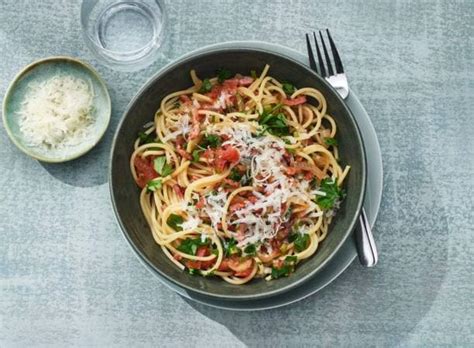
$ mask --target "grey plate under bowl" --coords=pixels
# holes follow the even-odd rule
[[[157,277],[162,283],[173,291],[190,300],[213,307],[226,310],[245,311],[265,310],[285,306],[301,300],[315,294],[333,281],[353,262],[357,255],[354,239],[349,237],[344,243],[336,255],[317,275],[301,285],[283,294],[264,299],[244,301],[224,301],[208,297],[180,287],[160,276]],[[373,227],[377,218],[382,196],[383,172],[381,152],[376,133],[369,116],[355,94],[352,91],[345,101],[355,117],[361,132],[366,150],[367,162],[367,178],[366,193],[364,201],[364,207],[371,225]],[[307,63],[307,57],[299,52],[283,46],[262,42],[248,41],[244,42],[229,42],[217,44],[211,47],[261,47],[288,55],[305,64]],[[150,270],[149,266],[139,260]],[[188,53],[191,55],[200,51]]]
[[[280,294],[302,284],[316,274],[336,253],[350,234],[357,220],[365,192],[366,177],[365,156],[361,136],[356,123],[350,111],[334,89],[328,83],[305,66],[289,56],[261,48],[248,48],[210,48],[193,55],[182,58],[164,68],[143,87],[129,105],[117,130],[112,148],[110,171],[110,185],[112,201],[119,223],[126,238],[136,253],[154,272],[181,287],[209,297],[224,300],[239,300],[260,299]],[[339,152],[342,163],[351,164],[351,170],[346,180],[346,188],[347,196],[331,226],[330,232],[314,256],[299,265],[297,271],[289,277],[270,282],[259,279],[253,280],[244,286],[235,286],[216,278],[193,277],[177,268],[168,259],[154,241],[140,208],[139,201],[139,190],[136,186],[129,170],[129,160],[137,133],[141,130],[143,125],[152,120],[162,98],[173,91],[184,89],[192,84],[189,74],[190,69],[195,69],[200,77],[213,77],[217,68],[225,67],[237,72],[247,74],[252,70],[261,71],[265,64],[270,64],[270,75],[278,79],[293,82],[298,86],[311,86],[320,90],[326,98],[328,106],[328,113],[332,115],[338,125]]]

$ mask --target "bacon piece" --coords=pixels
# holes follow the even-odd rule
[[[283,98],[282,103],[289,106],[294,106],[298,105],[303,104],[306,102],[306,97],[304,96],[299,96],[293,99],[291,99]]]

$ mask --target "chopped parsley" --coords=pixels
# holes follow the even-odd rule
[[[219,136],[214,134],[209,134],[204,137],[199,146],[205,149],[209,147],[212,148],[216,148],[221,144],[221,140]]]
[[[287,277],[294,271],[297,260],[297,256],[287,256],[284,261],[283,265],[282,266],[278,268],[276,267],[272,267],[272,270],[271,275],[273,279],[275,279],[283,277]]]
[[[195,149],[194,151],[193,149],[192,156],[192,162],[198,162],[200,158],[200,155],[203,150]]]
[[[337,179],[332,179],[326,178],[321,181],[319,190],[325,193],[325,196],[316,196],[316,203],[323,209],[329,209],[333,208],[336,202],[344,197],[344,191],[340,189],[337,183]]]
[[[140,132],[139,131],[138,136],[140,140],[140,142],[139,140],[140,145],[147,144],[155,142],[155,139],[152,134],[148,134],[144,132]]]
[[[231,78],[232,76],[232,74],[230,70],[222,68],[221,68],[216,71],[219,83],[223,83],[226,80]]]
[[[205,246],[209,245],[209,240],[206,238],[203,242],[200,237],[197,238],[188,238],[181,242],[181,243],[176,249],[184,253],[191,255],[196,255],[197,249],[201,246]]]
[[[291,235],[290,235],[288,239],[290,243],[294,242],[295,251],[300,252],[304,250],[308,247],[309,243],[309,235],[300,233],[295,233]]]
[[[155,171],[161,175],[163,177],[165,177],[173,173],[173,169],[171,165],[170,165],[166,162],[166,158],[165,156],[161,156],[154,159],[154,167]]]
[[[324,142],[329,146],[338,146],[338,144],[337,139],[328,137],[326,137],[325,139],[324,137]]]
[[[259,78],[258,77],[257,74],[255,70],[251,70],[250,73],[251,77],[255,79]]]
[[[256,254],[256,245],[254,244],[250,244],[244,248],[244,253],[248,255],[255,256]]]
[[[282,112],[274,113],[281,108],[281,104],[277,104],[276,106],[271,109],[265,109],[261,114],[258,120],[261,127],[261,134],[265,133],[266,131],[271,134],[277,136],[281,137],[282,136],[289,135],[290,133],[286,117]]]
[[[237,243],[235,239],[234,238],[230,238],[227,242],[224,243],[224,251],[226,256],[229,256],[234,254],[238,254],[240,251],[238,247],[237,248]]]
[[[161,180],[157,180],[153,179],[154,180],[150,180],[147,184],[146,187],[149,192],[153,192],[162,187],[162,183]]]
[[[207,93],[211,91],[212,87],[212,85],[209,79],[204,79],[202,82],[201,89],[200,87],[199,93]]]
[[[285,82],[282,84],[282,88],[286,95],[288,96],[292,94],[296,91],[296,87],[293,85],[287,82]]]
[[[229,175],[229,179],[238,182],[240,182],[243,176],[236,168],[232,168],[230,173]]]
[[[167,220],[167,224],[176,231],[181,231],[184,229],[180,226],[184,222],[184,218],[182,216],[175,214],[170,214]]]
[[[192,268],[188,268],[188,273],[191,275],[200,275],[201,273],[201,271],[197,269]]]

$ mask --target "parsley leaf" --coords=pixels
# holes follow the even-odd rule
[[[180,226],[184,222],[184,218],[182,216],[175,214],[170,214],[167,220],[167,224],[176,231],[181,231],[184,229]]]
[[[197,150],[193,150],[192,155],[192,162],[198,162],[200,158],[200,154],[202,151],[203,150],[195,149]]]
[[[140,132],[139,131],[138,136],[140,140],[140,145],[147,144],[155,142],[155,139],[154,139],[152,134],[148,134],[144,132]]]
[[[256,254],[256,245],[254,244],[250,244],[244,248],[244,250],[245,254],[253,256],[257,255]]]
[[[296,91],[296,87],[293,85],[287,82],[285,82],[282,84],[282,88],[283,90],[288,96],[292,94]]]
[[[329,146],[338,146],[338,144],[337,139],[333,138],[326,137],[325,139],[324,137],[324,142]]]
[[[188,271],[189,274],[192,275],[200,275],[201,273],[199,269],[189,268]]]
[[[184,253],[191,255],[196,255],[196,254],[198,247],[208,245],[210,241],[206,238],[203,242],[200,237],[197,238],[188,238],[181,242],[181,243],[176,249]]]
[[[165,156],[161,156],[154,159],[154,167],[155,171],[161,175],[163,177],[165,177],[173,173],[174,170],[173,170],[172,166],[167,163],[166,162],[166,158]]]
[[[229,179],[238,182],[240,182],[243,176],[237,169],[233,168],[232,169],[229,175]]]
[[[321,181],[319,190],[325,193],[325,196],[316,196],[316,203],[323,209],[329,209],[333,208],[335,204],[338,200],[343,198],[344,194],[343,190],[341,190],[337,184],[337,179],[332,179],[326,178]]]
[[[146,186],[147,190],[150,192],[156,191],[156,190],[161,188],[162,187],[162,183],[161,180],[156,180],[154,179],[149,181]]]
[[[200,144],[201,147],[205,148],[209,147],[212,148],[216,148],[221,144],[221,140],[219,136],[214,134],[208,134],[210,135],[206,135]]]
[[[308,247],[309,243],[309,235],[305,234],[297,233],[293,233],[295,234],[290,235],[288,239],[290,243],[294,242],[295,249],[298,253],[304,250]]]
[[[251,70],[250,73],[252,78],[257,79],[258,78],[257,74],[255,70]]]
[[[230,238],[225,244],[224,242],[224,251],[226,256],[228,256],[239,253],[240,251],[237,246],[237,243],[235,239],[234,238]]]
[[[270,111],[265,110],[260,116],[258,121],[262,129],[262,133],[266,131],[271,134],[277,136],[282,136],[289,135],[290,133],[286,118],[283,113],[274,114],[272,113],[275,108]]]
[[[224,81],[225,80],[230,79],[232,76],[232,72],[227,69],[221,68],[216,71],[219,83],[223,83]]]
[[[202,81],[202,85],[199,91],[199,93],[207,93],[211,91],[212,87],[212,85],[209,79],[205,79]]]
[[[294,271],[297,260],[297,256],[291,255],[293,256],[287,256],[284,261],[284,263],[280,268],[272,267],[272,270],[271,275],[273,279],[276,279],[282,277],[287,277]]]
[[[291,272],[291,267],[290,267],[286,265],[279,268],[272,267],[271,275],[273,279],[277,279],[283,277],[288,277]]]

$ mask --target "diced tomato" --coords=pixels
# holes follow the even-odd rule
[[[253,268],[253,264],[252,267],[250,267],[245,270],[240,272],[236,272],[234,275],[237,277],[245,278],[249,276],[250,276],[251,272],[252,274]]]
[[[258,200],[259,199],[255,196],[252,195],[248,197],[248,201],[252,203],[256,203]]]
[[[305,175],[304,178],[309,181],[313,179],[314,176],[312,172],[308,171]]]
[[[242,86],[248,86],[252,84],[254,80],[253,78],[248,76],[245,76],[239,79],[239,85]]]
[[[184,196],[184,190],[180,185],[176,184],[173,185],[173,190],[174,190],[178,197],[183,198]]]
[[[173,257],[175,259],[178,261],[182,260],[183,257],[179,254],[174,254]]]
[[[286,173],[291,176],[295,175],[299,170],[297,168],[293,167],[287,167],[286,169]]]
[[[224,181],[227,185],[233,188],[236,188],[240,186],[239,182],[229,179],[225,178]]]
[[[232,256],[234,257],[231,257],[228,263],[229,268],[235,272],[242,272],[248,269],[253,267],[253,262],[255,261],[251,258],[243,258],[236,256]]]
[[[188,160],[191,160],[192,159],[191,155],[182,148],[177,148],[177,151],[180,156]]]
[[[283,267],[284,263],[284,260],[278,259],[279,260],[275,260],[272,262],[273,266],[274,267],[278,269],[282,267]]]
[[[185,263],[186,267],[188,267],[190,269],[201,269],[201,261],[191,260],[187,260]]]
[[[282,100],[283,104],[290,106],[294,106],[298,105],[303,104],[306,102],[306,97],[304,96],[299,96],[293,99],[289,99],[285,98]]]
[[[206,256],[210,255],[210,253],[208,247],[204,246],[199,246],[196,252],[196,256],[203,257],[201,256]]]
[[[320,180],[325,176],[324,172],[317,167],[317,166],[309,164],[310,163],[297,161],[294,165],[297,169],[304,171],[308,171],[309,172]]]
[[[217,84],[212,87],[211,91],[205,94],[207,96],[214,100],[216,100],[219,96],[222,90],[222,85],[218,84]]]
[[[137,183],[139,187],[144,188],[149,181],[157,177],[158,177],[158,173],[154,170],[152,161],[146,158],[142,158],[141,156],[136,156],[134,160],[134,165],[136,170],[137,176]]]
[[[191,140],[195,140],[194,139],[198,138],[198,137],[200,133],[200,124],[198,123],[194,123],[192,126],[189,136],[190,141]]]
[[[239,85],[239,79],[228,79],[223,82],[223,90],[232,95],[234,95],[236,92]]]
[[[247,224],[243,223],[240,223],[238,227],[237,236],[237,240],[241,240],[245,237],[245,233],[247,229]]]
[[[197,250],[196,255],[201,257],[204,256],[209,256],[211,253],[208,246],[199,246]],[[201,269],[206,269],[210,267],[215,261],[215,259],[208,261],[201,261]]]
[[[277,240],[282,241],[288,237],[289,233],[289,227],[284,227],[278,231],[276,237]]]
[[[240,154],[238,150],[231,146],[226,146],[222,148],[219,148],[216,152],[216,163],[215,163],[217,171],[223,171],[225,167],[228,163],[236,163],[238,162],[240,158]]]
[[[185,142],[185,141],[184,137],[180,136],[178,136],[175,143],[176,144],[176,148],[179,155],[184,158],[190,160],[192,159],[191,155],[184,150],[183,146]]]
[[[180,100],[183,104],[191,104],[191,98],[190,100],[189,96],[183,94],[182,96],[181,94],[179,98]]]
[[[244,206],[245,208],[245,203],[241,202],[239,202],[231,204],[229,208],[230,212],[234,212],[243,208]]]
[[[221,263],[218,268],[218,271],[226,272],[232,270],[229,267],[229,262],[230,258],[224,258],[221,262]]]
[[[194,108],[192,110],[192,128],[189,137],[190,140],[196,139],[199,136],[200,132],[200,124],[203,119],[205,116],[198,113],[198,109]]]
[[[196,204],[196,208],[200,209],[204,208],[205,204],[206,204],[206,200],[204,196],[202,196]]]

